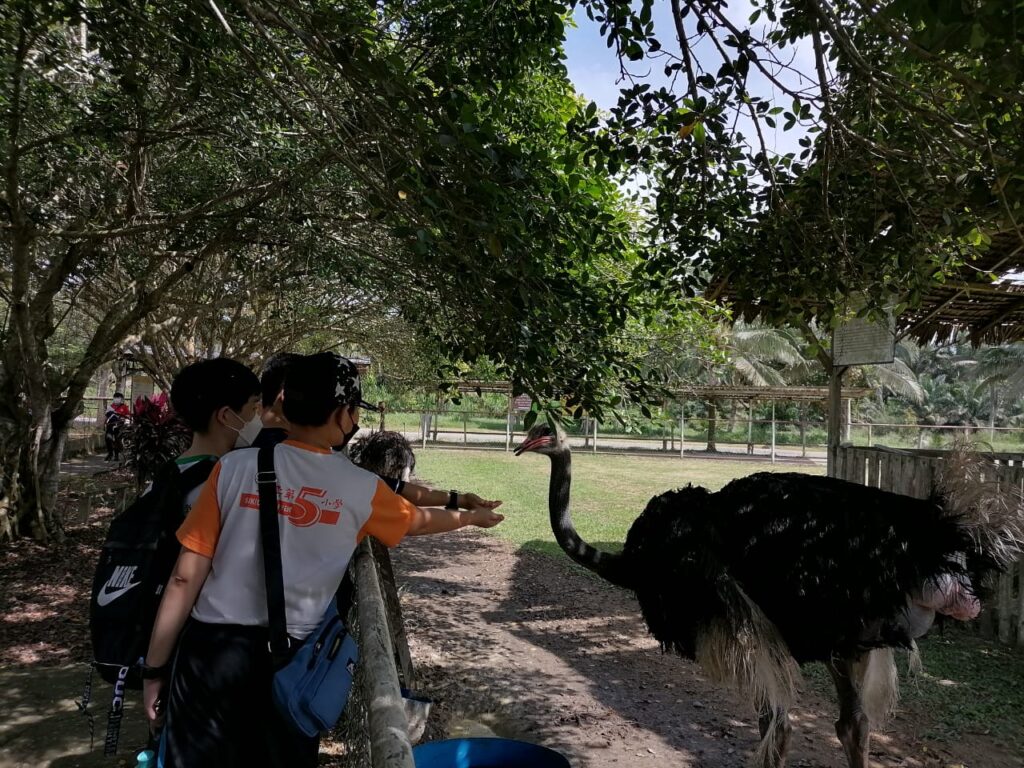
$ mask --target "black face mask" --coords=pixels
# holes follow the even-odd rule
[[[354,423],[350,431],[344,435],[341,443],[336,445],[332,446],[332,450],[337,451],[341,451],[345,448],[352,438],[356,435],[360,428],[359,423]]]

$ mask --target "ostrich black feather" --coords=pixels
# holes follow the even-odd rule
[[[958,520],[933,501],[922,501],[839,480],[792,473],[760,473],[734,481],[717,493],[690,487],[655,496],[629,531],[623,552],[634,573],[634,585],[646,623],[663,647],[694,658],[699,631],[724,616],[739,626],[749,621],[746,595],[776,625],[796,662],[826,661],[837,654],[848,658],[874,647],[910,647],[913,639],[900,618],[911,593],[946,574],[969,583],[962,556],[973,548],[972,540]]]
[[[386,478],[403,479],[407,470],[411,474],[415,467],[415,455],[408,440],[398,432],[388,431],[379,431],[355,441],[349,450],[349,455],[354,464]]]
[[[898,687],[892,647],[914,648],[914,639],[928,630],[938,612],[969,619],[981,608],[975,596],[989,574],[1006,567],[1024,547],[1024,507],[1018,494],[984,480],[991,472],[990,461],[970,459],[941,479],[935,498],[920,500],[841,480],[794,473],[760,473],[733,481],[716,493],[690,486],[654,497],[631,527],[621,553],[601,552],[578,536],[570,515],[571,453],[563,433],[547,425],[536,425],[516,452],[540,451],[551,459],[549,514],[556,541],[571,558],[611,582],[635,591],[647,626],[663,648],[697,660],[715,681],[735,683],[750,696],[759,715],[762,742],[752,761],[760,768],[783,767],[791,728],[787,714],[794,697],[795,663],[824,661],[839,694],[840,716],[835,729],[852,768],[867,768],[871,722],[878,722],[895,703]]]

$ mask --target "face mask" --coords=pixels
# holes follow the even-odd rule
[[[235,444],[236,448],[250,447],[262,429],[262,419],[258,413],[249,422],[244,422],[240,416],[232,412],[232,416],[234,416],[243,422],[241,428],[237,428],[230,425],[226,425],[238,434]]]
[[[118,397],[114,397],[116,398],[113,398],[113,404],[118,405],[124,404],[123,403],[123,398]]]
[[[359,430],[361,426],[357,423],[354,423],[351,429],[343,435],[342,443],[332,446],[332,449],[336,451],[342,451]]]

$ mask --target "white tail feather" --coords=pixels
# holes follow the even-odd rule
[[[910,675],[919,675],[924,673],[923,664],[919,648],[916,641],[912,641],[911,648],[908,652],[908,671]]]
[[[895,708],[899,699],[899,679],[892,648],[874,649],[860,658],[854,667],[854,678],[859,681],[862,708],[873,728],[879,726]]]
[[[794,699],[796,682],[800,679],[799,670],[787,645],[775,625],[738,585],[734,587],[747,605],[750,621],[740,626],[719,617],[697,636],[696,659],[714,682],[731,684],[748,696],[762,712],[772,712],[772,721],[767,733],[751,762],[755,766],[772,765],[782,719],[787,718]]]

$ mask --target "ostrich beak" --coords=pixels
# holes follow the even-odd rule
[[[541,437],[530,440],[526,440],[514,449],[514,455],[519,456],[526,452],[532,451],[550,442],[550,438],[546,437]]]

